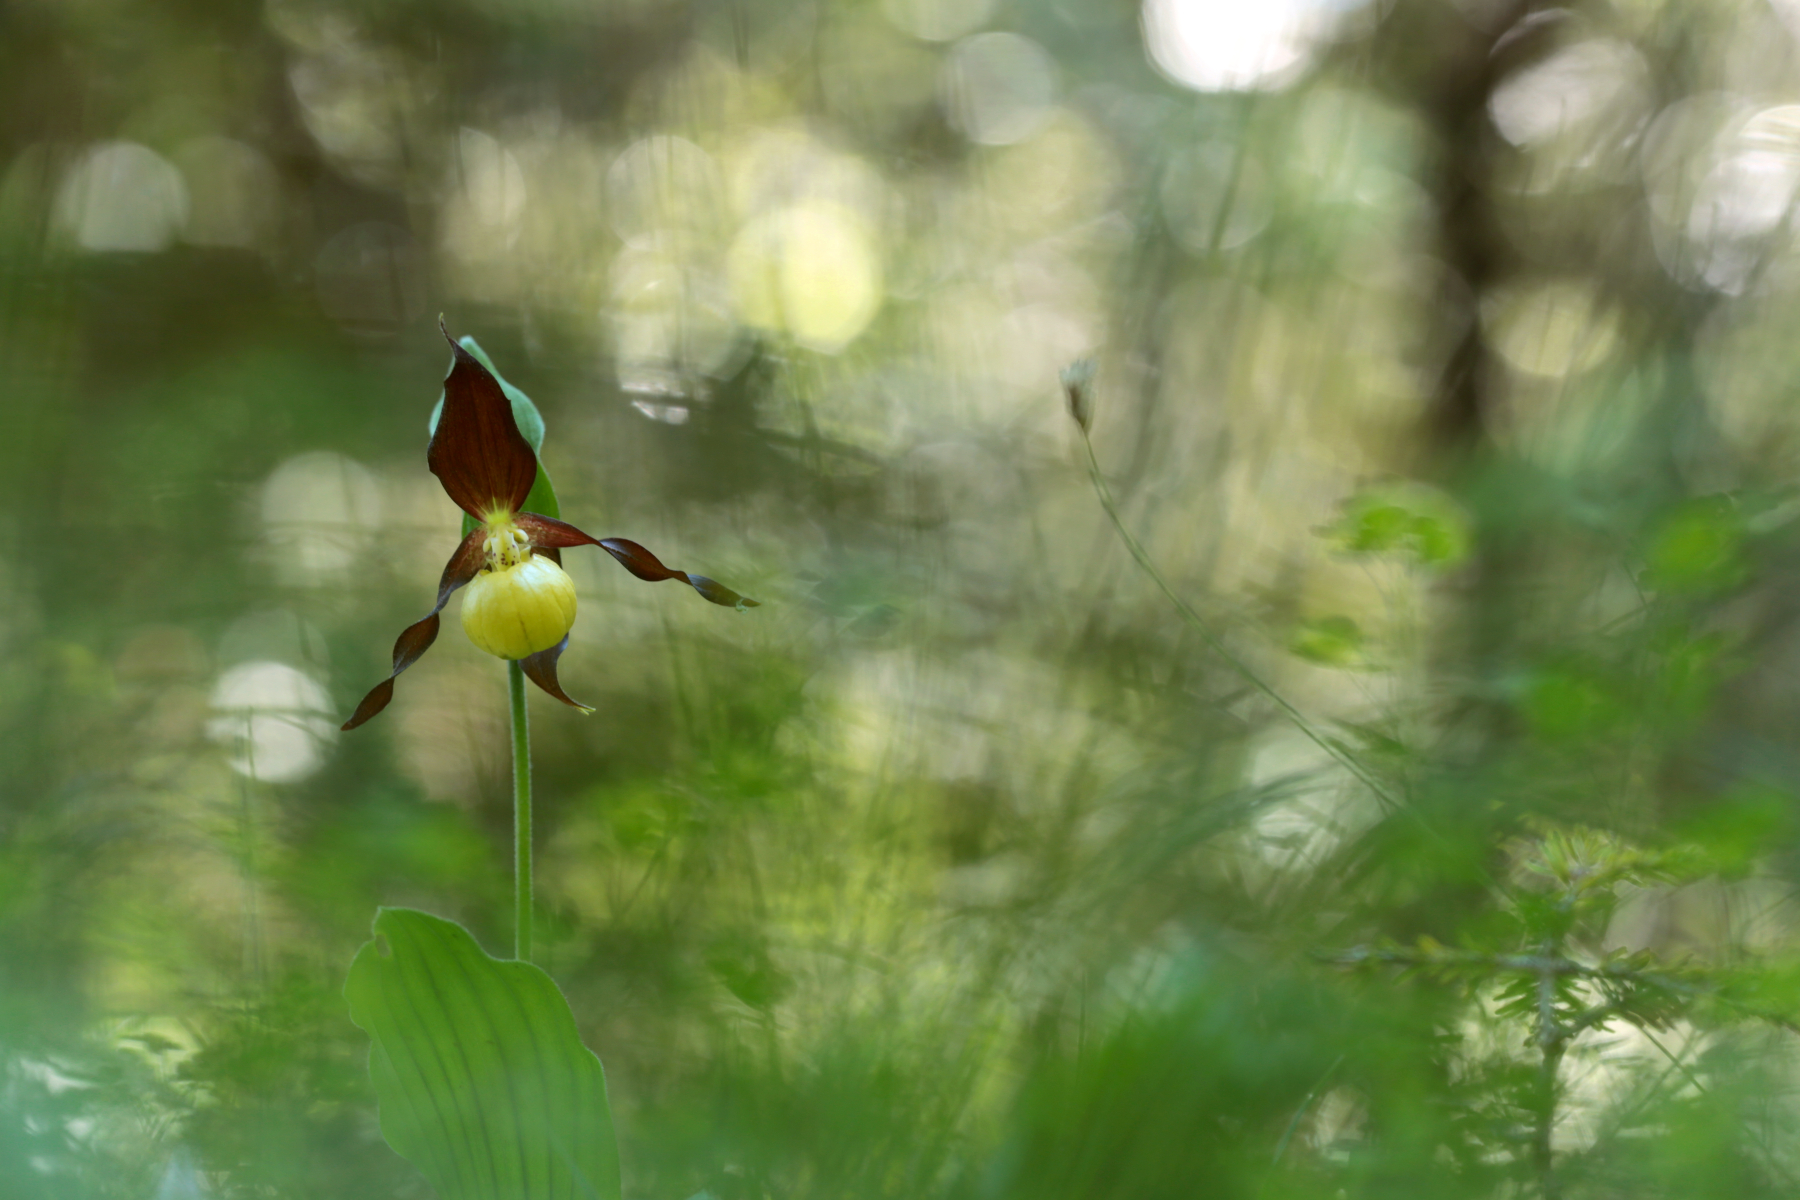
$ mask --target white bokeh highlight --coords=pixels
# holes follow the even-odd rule
[[[947,56],[943,80],[943,98],[951,123],[973,142],[988,145],[1011,145],[1026,140],[1041,129],[1052,113],[1056,88],[1056,66],[1049,54],[1034,41],[1012,33],[983,33],[960,41]]]
[[[129,141],[103,143],[89,151],[67,174],[57,197],[56,212],[59,224],[85,249],[101,252],[157,252],[169,248],[188,219],[188,190],[178,168],[149,148]]]
[[[1770,108],[1753,115],[1736,134],[1721,146],[1718,160],[1702,178],[1686,223],[1686,235],[1700,279],[1713,289],[1731,295],[1741,294],[1749,287],[1774,249],[1770,242],[1791,220],[1791,213],[1800,188],[1800,105]]]
[[[339,729],[325,686],[306,672],[284,663],[264,660],[241,663],[223,672],[209,697],[212,715],[207,722],[208,738],[228,748],[228,763],[235,772],[262,782],[285,783],[302,780],[318,770]]]
[[[287,584],[316,586],[340,577],[369,548],[382,516],[381,485],[370,472],[354,460],[331,452],[319,451],[301,454],[282,461],[263,483],[259,498],[264,548],[280,580]]]
[[[1146,49],[1153,64],[1179,84],[1204,92],[1277,89],[1291,82],[1310,62],[1314,47],[1332,34],[1345,14],[1363,5],[1326,0],[1169,0],[1145,0],[1140,13]]]
[[[1520,147],[1536,146],[1596,124],[1621,107],[1639,108],[1648,88],[1649,69],[1639,53],[1624,42],[1611,39],[1590,39],[1562,49],[1543,61],[1511,75],[1495,89],[1489,104],[1490,117],[1503,138]]]

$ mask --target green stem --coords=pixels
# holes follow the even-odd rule
[[[524,674],[519,661],[509,661],[508,670],[513,756],[514,810],[514,835],[515,959],[529,962],[532,952],[532,833],[530,745]]]
[[[245,770],[240,773],[241,792],[240,797],[239,828],[243,866],[244,897],[243,901],[244,965],[253,990],[260,994],[264,980],[264,958],[260,919],[260,877],[257,848],[258,832],[253,789],[257,781],[253,729],[254,714],[245,713],[243,740]]]
[[[1278,1166],[1298,1126],[1327,1082],[1344,1060],[1345,1054],[1338,1055],[1304,1098],[1302,1104],[1293,1115],[1284,1130],[1274,1151],[1271,1166]]]

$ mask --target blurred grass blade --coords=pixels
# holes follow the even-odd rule
[[[391,1146],[425,1173],[443,1200],[617,1200],[621,1196],[617,1152],[601,1063],[580,1040],[566,1000],[547,974],[526,962],[494,960],[457,924],[414,910],[383,907],[374,921],[374,938],[358,951],[344,989],[353,1021],[373,1038],[369,1066],[379,1099],[381,1131]]]

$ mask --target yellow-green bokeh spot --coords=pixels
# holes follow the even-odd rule
[[[809,202],[768,213],[746,225],[727,254],[726,268],[740,317],[749,324],[763,329],[786,331],[799,345],[833,354],[860,335],[881,308],[883,289],[878,237],[862,218],[844,206],[823,202]]]

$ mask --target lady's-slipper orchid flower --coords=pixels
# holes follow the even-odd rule
[[[467,585],[462,612],[463,627],[476,646],[499,657],[519,660],[526,676],[556,699],[587,712],[592,710],[566,696],[557,679],[557,664],[577,612],[574,585],[560,565],[560,550],[581,545],[599,545],[635,576],[648,582],[681,578],[712,603],[743,609],[758,603],[707,577],[668,568],[643,546],[622,538],[598,539],[557,518],[522,510],[540,471],[536,455],[517,425],[512,404],[495,375],[444,330],[455,358],[445,384],[442,410],[429,445],[427,462],[449,495],[474,524],[443,569],[433,611],[401,633],[394,646],[392,673],[365,696],[342,729],[354,729],[382,711],[392,699],[395,678],[420,658],[438,637],[441,611],[453,593]]]

